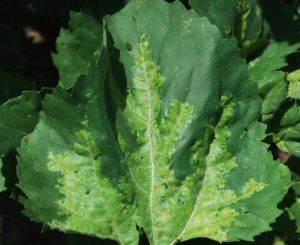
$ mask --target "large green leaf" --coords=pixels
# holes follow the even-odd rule
[[[71,12],[70,15],[69,29],[62,29],[56,43],[57,52],[52,55],[54,63],[57,67],[59,71],[60,81],[60,85],[67,89],[73,87],[79,77],[86,74],[89,63],[95,63],[103,45],[103,30],[101,21],[89,12],[79,12],[81,13]]]
[[[137,244],[138,233],[135,227],[133,207],[135,200],[135,190],[114,136],[114,129],[110,123],[104,93],[104,84],[107,74],[108,64],[107,55],[101,57],[100,67],[89,66],[87,75],[76,87],[72,95],[59,88],[52,95],[46,96],[43,106],[44,110],[40,117],[40,121],[32,135],[24,138],[20,151],[21,157],[18,170],[20,186],[28,198],[24,203],[26,208],[25,213],[34,220],[46,223],[52,227],[67,231],[79,232],[104,238],[108,238],[116,240],[123,244]]]
[[[204,18],[200,18],[192,11],[188,11],[178,1],[170,4],[160,0],[133,0],[120,12],[106,19],[108,28],[112,35],[116,46],[121,51],[121,61],[124,65],[128,84],[128,92],[125,108],[119,107],[115,117],[110,117],[111,109],[104,95],[108,73],[108,56],[104,51],[97,65],[89,67],[86,77],[79,82],[72,93],[67,93],[59,87],[53,95],[46,97],[39,123],[32,135],[24,139],[21,145],[18,172],[21,188],[28,198],[24,200],[25,213],[34,220],[48,224],[53,228],[117,240],[121,244],[138,244],[138,233],[136,225],[145,231],[152,245],[172,244],[197,237],[206,237],[219,241],[252,240],[253,236],[270,229],[269,225],[280,213],[276,206],[289,187],[289,173],[286,167],[272,160],[272,156],[267,151],[267,145],[261,142],[264,137],[265,126],[256,122],[260,112],[260,101],[255,83],[248,80],[246,63],[241,59],[235,41],[223,39],[221,32]]]
[[[189,157],[193,158],[193,154],[184,152],[187,150],[185,143],[190,145],[198,140],[203,143],[198,151],[203,153],[198,156],[199,166],[203,168],[203,156],[205,152],[207,142],[203,142],[204,132],[209,135],[209,127],[218,127],[215,116],[219,112],[218,107],[223,109],[223,116],[228,118],[227,112],[235,109],[240,117],[243,113],[258,116],[255,105],[251,106],[249,111],[242,106],[249,98],[253,102],[257,99],[256,94],[251,88],[251,84],[242,73],[246,73],[236,50],[229,41],[221,40],[218,32],[203,19],[197,19],[192,12],[182,15],[183,8],[176,4],[170,9],[166,6],[158,7],[149,5],[148,1],[137,1],[136,5],[132,4],[108,21],[108,25],[117,46],[121,51],[121,60],[125,65],[129,87],[144,88],[140,85],[131,83],[138,74],[133,68],[136,54],[130,47],[135,47],[144,35],[148,38],[153,61],[159,65],[164,78],[164,82],[160,90],[160,95],[162,96],[160,114],[155,117],[158,109],[154,108],[150,114],[159,122],[164,114],[168,114],[168,109],[172,108],[172,101],[182,100],[193,106],[195,119],[198,123],[196,128],[192,122],[188,132],[195,132],[195,139],[185,138],[179,141],[175,156],[170,157],[170,166],[177,178],[189,177],[193,188],[183,181],[182,186],[189,189],[194,194],[187,204],[172,209],[170,203],[176,203],[177,196],[170,200],[163,201],[164,197],[158,190],[154,198],[154,207],[163,210],[159,213],[166,212],[169,220],[176,220],[175,216],[183,220],[186,212],[191,212],[192,216],[182,224],[179,238],[187,239],[199,236],[204,236],[219,240],[234,240],[237,233],[243,239],[250,239],[250,233],[238,232],[239,226],[235,227],[232,217],[231,229],[237,232],[226,234],[226,229],[231,225],[220,222],[214,227],[215,213],[205,209],[200,203],[211,202],[210,198],[204,194],[213,195],[213,187],[206,194],[205,185],[199,190],[195,185],[201,177],[203,169],[195,173],[193,167],[188,168]],[[164,221],[155,216],[151,211],[151,195],[148,213],[149,220],[139,221],[154,244],[157,236],[167,240],[167,233],[177,234],[175,230],[180,230],[180,226],[176,223],[171,227],[163,227]],[[143,177],[143,187],[152,195],[154,190],[148,187],[162,185],[168,181],[155,177],[164,175],[163,170],[152,168],[152,174],[148,174],[148,182]],[[223,124],[222,115],[220,121],[222,131],[215,130],[215,140],[212,144],[222,144],[227,141],[226,132],[230,127],[228,122]],[[206,176],[209,180],[207,186],[213,186],[212,179],[218,178],[209,176],[210,164],[213,170],[218,159],[217,155],[212,163],[206,157]],[[142,114],[136,112],[133,106],[128,106],[133,108],[132,116],[135,122],[129,122],[130,131],[137,131],[136,135],[142,135],[134,124],[139,116],[143,122]],[[242,130],[253,121],[242,116],[245,122],[240,121],[240,125],[233,123],[234,132]],[[141,104],[139,98],[143,100],[147,98],[144,93],[129,104]],[[165,165],[160,162],[161,156],[155,152],[154,159],[158,166]],[[216,209],[223,210],[226,214],[225,204],[221,202]],[[159,129],[153,129],[153,138],[163,138],[157,135]],[[204,217],[210,217],[212,224],[203,222]],[[236,144],[240,140],[231,135],[230,139]],[[134,172],[138,172],[139,166],[136,162],[133,166]],[[187,208],[188,204],[195,202],[194,210]],[[165,26],[163,34],[156,29],[160,26]],[[221,91],[215,87],[211,84],[220,84],[221,81]],[[240,108],[232,108],[237,100]],[[176,51],[176,57],[185,57],[173,62]],[[189,88],[191,93],[183,91],[183,87]],[[225,168],[230,172],[230,161]],[[159,145],[155,147],[159,151],[164,148]],[[222,193],[215,192],[214,196],[222,196]],[[197,40],[199,47],[195,46],[193,40]],[[224,142],[218,142],[218,137],[223,138]],[[167,13],[165,18],[158,13]],[[155,96],[153,101],[148,103],[154,106]],[[216,97],[217,90],[222,96]],[[235,74],[235,78],[230,78],[230,74]],[[142,209],[144,213],[146,208],[142,204]],[[139,94],[134,89],[133,95]],[[166,195],[172,196],[172,194],[167,191]],[[160,202],[165,202],[165,204],[160,207]],[[236,89],[243,91],[240,95]],[[214,67],[214,73],[211,72],[211,67]],[[191,66],[197,61],[197,66]],[[223,152],[226,156],[226,146]],[[230,73],[231,68],[236,70]],[[178,74],[173,74],[179,69]],[[222,219],[222,213],[218,218]],[[255,224],[257,230],[259,225]],[[200,193],[197,200],[197,193]],[[210,58],[206,58],[209,53]],[[215,151],[210,154],[215,155]],[[168,167],[164,167],[168,172]],[[221,230],[225,231],[217,234]],[[194,229],[193,225],[198,226]]]

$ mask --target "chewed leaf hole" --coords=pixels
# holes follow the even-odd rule
[[[131,44],[126,42],[125,45],[126,50],[130,52],[131,50],[132,52],[132,45]]]

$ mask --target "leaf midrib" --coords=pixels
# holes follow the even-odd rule
[[[153,133],[152,128],[153,123],[152,102],[151,97],[152,99],[151,86],[151,80],[149,80],[145,75],[145,80],[149,87],[148,90],[148,114],[147,127],[149,131],[149,152],[151,164],[151,187],[149,204],[150,208],[151,225],[153,240],[153,244],[155,245],[157,240],[155,220],[154,213],[153,202],[155,186],[155,170],[156,172],[155,166],[154,145]],[[147,74],[147,71],[146,62],[142,63],[143,74]],[[141,48],[141,53],[143,61],[145,61],[146,60],[145,56],[144,52]]]

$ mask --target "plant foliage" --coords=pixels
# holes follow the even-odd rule
[[[161,0],[131,0],[118,11],[105,17],[87,6],[80,12],[70,12],[69,29],[63,28],[60,32],[52,58],[59,71],[59,84],[56,88],[25,92],[12,99],[15,94],[9,86],[5,86],[0,98],[7,101],[0,106],[0,166],[10,164],[6,159],[7,154],[17,154],[17,186],[23,193],[17,200],[24,206],[24,214],[32,220],[67,233],[77,233],[116,241],[120,244],[138,245],[143,232],[152,245],[170,245],[197,238],[207,238],[220,242],[254,241],[255,236],[275,228],[270,225],[284,215],[297,225],[296,233],[300,233],[299,181],[297,169],[288,163],[289,168],[272,157],[269,147],[271,143],[287,154],[300,158],[300,72],[295,65],[290,68],[289,56],[296,53],[300,46],[299,37],[275,31],[280,23],[271,21],[266,9],[270,1],[262,3],[252,0],[189,1],[190,10],[179,1],[168,2]],[[297,5],[293,4],[278,13],[290,26],[290,30],[297,30],[298,16],[294,14]],[[8,78],[18,82],[25,79],[15,71]],[[0,191],[5,190],[5,178],[0,176]],[[286,205],[283,200],[289,191],[292,202]],[[7,75],[1,75],[0,80],[7,81]],[[10,74],[3,68],[3,74]]]

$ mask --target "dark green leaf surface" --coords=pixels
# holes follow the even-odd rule
[[[258,44],[262,35],[263,29],[263,21],[260,9],[255,0],[213,0],[215,1],[207,0],[189,0],[191,7],[201,16],[206,16],[212,24],[216,25],[222,32],[226,37],[235,37],[238,41],[243,56],[246,57],[255,49]]]
[[[106,55],[101,58],[101,67],[90,66],[86,76],[76,87],[72,95],[59,88],[51,96],[47,96],[43,105],[44,111],[41,115],[40,122],[32,135],[24,139],[20,152],[21,159],[18,171],[20,186],[28,198],[24,204],[26,208],[25,213],[34,220],[46,223],[52,227],[67,231],[79,232],[104,238],[117,240],[122,244],[137,244],[138,235],[133,218],[133,208],[135,192],[114,136],[115,132],[108,119],[108,113],[104,97],[104,82],[107,75],[108,60]]]
[[[252,52],[256,50],[256,48],[260,46],[260,42],[262,42],[263,33],[266,36],[268,31],[263,29],[263,20],[260,7],[257,4],[257,0],[240,0],[237,2],[237,6],[239,14],[239,18],[238,31],[236,36],[242,50],[242,56],[247,57]]]
[[[1,169],[2,171],[2,166],[3,164],[1,158],[0,159],[0,193],[6,189],[4,185],[5,184],[5,180],[2,174]]]
[[[295,182],[293,186],[293,190],[295,193],[295,200],[293,204],[289,207],[288,206],[287,211],[291,220],[293,220],[296,224],[296,231],[299,235],[300,231],[300,198],[299,200],[300,194],[300,184],[298,180],[297,182]]]
[[[92,63],[94,64],[101,51],[103,44],[103,30],[101,20],[87,12],[76,13],[71,11],[70,16],[69,29],[62,29],[56,43],[57,52],[52,55],[54,63],[57,67],[59,71],[60,81],[61,86],[67,89],[73,87],[79,77],[86,74],[88,66],[88,64]]]
[[[51,95],[46,97],[39,123],[32,135],[24,139],[21,145],[18,172],[21,188],[28,198],[24,202],[26,215],[51,227],[115,240],[122,244],[138,244],[138,233],[136,225],[144,230],[151,244],[156,245],[172,244],[198,237],[206,237],[219,241],[252,240],[253,236],[270,229],[269,225],[280,213],[276,206],[289,187],[289,173],[286,167],[272,160],[272,156],[267,151],[267,145],[263,143],[265,126],[256,122],[260,114],[260,101],[255,83],[248,80],[246,63],[240,57],[239,51],[234,41],[223,39],[221,32],[204,18],[200,18],[192,11],[187,11],[178,1],[170,4],[160,0],[138,0],[130,2],[125,9],[106,19],[108,28],[112,35],[116,46],[120,51],[127,78],[128,92],[125,108],[119,107],[114,120],[109,117],[111,108],[104,96],[109,64],[107,53],[102,54],[97,65],[89,67],[86,77],[79,82],[71,94],[59,88]]]
[[[282,118],[280,122],[280,126],[285,127],[295,126],[296,124],[300,123],[300,106],[299,106],[295,103],[292,107],[288,109]]]
[[[270,122],[278,111],[278,110],[282,104],[283,104],[287,97],[288,85],[285,80],[285,73],[280,71],[274,71],[261,80],[259,84],[258,83],[260,96],[262,99],[262,121],[266,123]]]
[[[237,33],[238,29],[237,25],[239,16],[238,11],[237,4],[237,0],[228,0],[224,1],[218,0],[214,1],[204,0],[200,1],[194,0],[189,0],[190,5],[197,13],[200,17],[206,16],[212,24],[216,25],[221,31],[224,35],[229,36],[233,36]]]
[[[295,16],[297,9],[299,6],[299,0],[290,1],[274,0],[258,0],[262,9],[263,15],[265,20],[269,25],[272,33],[272,37],[279,42],[288,42],[292,44],[299,42],[300,21],[299,16],[297,17]]]
[[[283,114],[282,118],[281,118],[278,132],[274,137],[275,142],[279,148],[279,149],[283,151],[291,154],[297,157],[300,157],[300,108],[298,104],[297,103],[293,103],[293,105],[286,110]]]
[[[5,103],[1,105],[0,110],[0,151],[1,157],[6,154],[15,149],[19,146],[22,138],[32,132],[38,120],[39,111],[41,106],[42,95],[36,92],[24,92],[23,95],[9,100]]]
[[[297,232],[300,233],[300,204],[298,199],[297,202],[292,205],[288,210],[290,217],[293,220],[295,220],[297,227]]]

